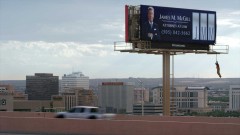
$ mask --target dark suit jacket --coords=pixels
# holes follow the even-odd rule
[[[142,26],[142,38],[143,40],[154,41],[159,41],[160,39],[160,32],[157,24],[153,22],[153,25],[151,29],[151,26],[148,21]],[[148,38],[148,33],[152,33],[153,34],[153,38],[151,39],[149,36]]]

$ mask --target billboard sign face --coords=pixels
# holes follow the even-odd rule
[[[157,44],[160,45],[163,43],[191,45],[206,45],[215,44],[216,38],[216,12],[212,11],[197,10],[189,9],[172,8],[166,7],[149,6],[145,5],[140,5],[140,39],[144,41],[152,41],[152,44],[156,46]]]

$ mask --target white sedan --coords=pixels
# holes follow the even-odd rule
[[[58,112],[55,117],[58,118],[76,118],[93,119],[111,119],[116,116],[114,115],[116,114],[104,114],[99,112],[99,108],[98,107],[90,106],[76,106],[72,108],[67,112]]]

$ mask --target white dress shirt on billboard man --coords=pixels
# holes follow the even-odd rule
[[[142,36],[143,36],[142,39],[145,40],[152,41],[156,41],[160,40],[160,34],[159,29],[157,24],[153,22],[154,18],[154,8],[152,7],[148,7],[148,12],[147,17],[148,15],[148,21],[145,23],[144,24],[142,28],[143,29],[142,33],[143,31]]]

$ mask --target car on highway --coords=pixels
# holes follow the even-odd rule
[[[69,111],[65,112],[58,112],[55,117],[58,118],[75,118],[92,119],[111,119],[115,117],[115,114],[108,114],[102,113],[100,112],[98,107],[90,106],[76,106],[72,108]]]

